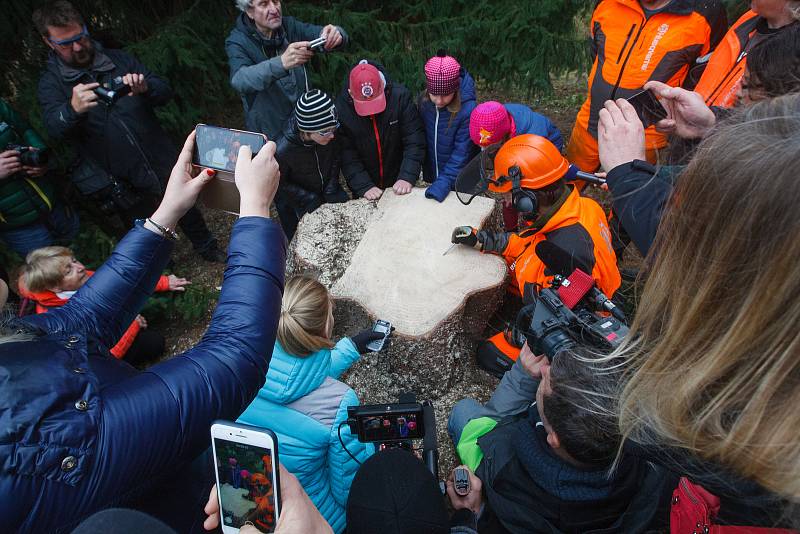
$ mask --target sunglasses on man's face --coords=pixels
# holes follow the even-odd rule
[[[325,138],[330,137],[334,135],[339,126],[338,122],[333,128],[321,131],[315,132],[315,133],[321,137]]]
[[[70,38],[61,40],[56,40],[49,38],[48,39],[51,44],[64,48],[70,47],[75,43],[80,41],[89,35],[88,30],[84,24],[80,33]]]

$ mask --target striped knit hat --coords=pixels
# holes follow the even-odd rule
[[[429,59],[424,67],[427,85],[427,92],[432,95],[443,96],[455,93],[459,87],[460,83],[460,66],[456,59],[448,55],[441,49],[437,55]]]
[[[298,129],[304,132],[318,132],[329,128],[338,126],[337,112],[333,101],[328,95],[317,89],[313,89],[304,93],[299,99],[296,104],[294,113]]]

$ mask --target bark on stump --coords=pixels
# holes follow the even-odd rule
[[[448,415],[456,401],[471,396],[485,402],[498,381],[475,367],[474,352],[489,320],[500,305],[505,291],[506,265],[502,258],[459,245],[443,255],[450,246],[450,236],[454,226],[469,225],[479,229],[498,226],[499,209],[495,200],[477,197],[469,206],[463,206],[452,194],[441,204],[425,198],[423,189],[415,188],[410,195],[398,196],[388,189],[377,203],[360,199],[343,204],[327,204],[303,218],[290,247],[287,274],[312,273],[330,289],[335,301],[335,337],[352,335],[369,326],[378,318],[390,321],[395,328],[389,347],[380,353],[365,355],[343,378],[365,404],[395,402],[402,391],[414,391],[418,400],[431,399],[435,404],[442,472],[454,465],[454,456],[445,430]]]

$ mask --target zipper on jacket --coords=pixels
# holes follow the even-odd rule
[[[323,196],[324,194],[325,186],[324,179],[323,175],[321,171],[318,155],[317,151],[317,147],[315,145],[314,149],[314,153],[316,161],[317,169],[320,177],[321,185],[321,189],[323,192]]]
[[[649,19],[645,19],[645,20],[640,27],[630,47],[623,63],[620,69],[618,76],[611,93],[610,99],[613,100],[616,98],[616,93],[619,87],[620,82],[629,59],[633,49],[639,38],[642,32],[644,27],[647,23]]]
[[[710,94],[706,104],[714,100],[718,95],[718,93],[721,89],[731,78],[734,73],[738,74],[741,70],[739,67],[740,63],[747,55],[747,51],[742,51],[739,55],[736,61],[724,78],[720,82],[714,89]]]
[[[630,28],[625,41],[619,53],[616,63],[619,64],[623,54],[632,34],[636,24],[632,24]]]
[[[381,141],[377,124],[376,120],[374,115],[371,115],[372,124],[376,141],[379,163],[379,167],[380,183],[379,187],[383,189],[384,183],[384,174],[382,152]]]
[[[439,119],[440,113],[438,108],[436,108],[436,115],[434,133],[434,145],[435,167],[435,175],[438,180],[439,175],[438,152],[438,129]]]
[[[680,483],[681,487],[685,490],[684,491],[689,498],[693,504],[698,504],[698,500],[697,499],[689,488],[685,478],[681,478]]]

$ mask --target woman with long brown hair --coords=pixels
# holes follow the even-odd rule
[[[800,190],[797,179],[800,162],[800,94],[791,94],[745,107],[703,139],[692,161],[681,174],[650,251],[647,280],[629,338],[611,357],[623,360],[627,376],[618,401],[619,421],[622,435],[721,498],[720,524],[773,526],[798,525],[797,504],[800,500],[800,279],[797,275],[800,262]],[[629,106],[619,102],[607,104],[606,127],[622,135],[636,125]]]

